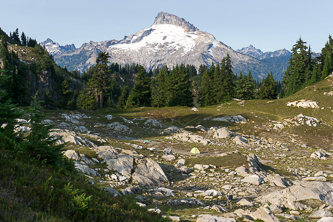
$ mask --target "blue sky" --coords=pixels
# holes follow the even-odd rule
[[[124,0],[120,1],[108,0],[26,0],[0,0],[0,27],[8,33],[18,28],[26,34],[40,42],[50,38],[62,45],[74,43],[79,48],[84,42],[109,40],[113,39],[120,40],[126,35],[131,35],[144,28],[148,28],[152,24],[157,13],[161,11],[167,12],[183,18],[202,30],[214,35],[216,39],[235,49],[239,49],[251,44],[265,52],[285,48],[290,50],[295,43],[300,37],[310,45],[313,51],[319,52],[328,40],[329,34],[333,34],[332,16],[333,0],[275,0],[174,0],[163,1],[155,0]]]

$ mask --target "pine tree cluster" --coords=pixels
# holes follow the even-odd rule
[[[333,69],[333,40],[331,36],[329,36],[329,39],[322,51],[320,56],[313,58],[310,46],[308,48],[305,42],[300,38],[292,48],[292,53],[290,57],[289,64],[282,81],[283,85],[283,96],[289,96],[302,89],[309,85],[313,84],[323,79],[332,73]]]

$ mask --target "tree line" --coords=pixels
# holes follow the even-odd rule
[[[290,55],[289,65],[283,77],[283,96],[287,97],[302,89],[306,87],[322,80],[332,73],[333,69],[333,40],[330,34],[329,39],[323,48],[322,48],[320,56],[316,57],[313,57],[313,53],[311,51],[311,47],[306,46],[306,42],[305,42],[300,38],[293,47],[291,57]]]

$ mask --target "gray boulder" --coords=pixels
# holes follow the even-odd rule
[[[288,185],[279,174],[274,174],[276,175],[267,175],[266,179],[273,185],[280,187],[287,187]]]
[[[309,215],[309,218],[317,218],[328,217],[332,217],[333,215],[331,212],[326,209],[322,209],[318,210]]]
[[[132,175],[132,182],[135,183],[143,185],[155,186],[159,186],[170,183],[169,182],[169,180],[160,166],[157,162],[149,158],[145,158],[137,161],[137,166],[134,171]]]
[[[245,138],[240,136],[236,136],[233,140],[237,145],[246,145],[248,142]]]
[[[164,155],[172,155],[173,154],[172,149],[173,148],[165,148],[164,151]]]
[[[265,180],[261,177],[257,175],[252,175],[248,176],[243,179],[242,178],[242,182],[250,183],[251,184],[255,185],[259,185],[263,183],[264,181]]]
[[[109,159],[114,159],[118,157],[116,156],[120,153],[117,150],[110,146],[100,146],[96,148],[96,152],[99,158],[103,159],[105,161]]]
[[[120,196],[122,195],[117,191],[110,187],[106,187],[105,189],[104,187],[104,191],[111,195],[115,197]]]
[[[173,155],[163,155],[162,158],[167,161],[172,161],[176,159],[177,158]]]
[[[216,211],[220,213],[224,213],[229,212],[229,210],[219,205],[213,205],[211,208],[211,209]]]
[[[122,155],[124,156],[119,156],[115,159],[109,159],[105,161],[107,164],[107,168],[110,170],[114,170],[126,177],[129,178],[131,177],[131,173],[133,169],[134,163],[134,159],[132,156],[126,155]]]
[[[262,206],[259,208],[254,212],[250,214],[255,220],[258,219],[262,220],[266,222],[280,222],[280,220],[269,210],[263,206]]]
[[[283,211],[281,207],[281,206],[274,204],[273,204],[269,206],[271,211],[271,212],[276,213],[282,213]]]
[[[235,170],[238,175],[245,177],[249,176],[248,171],[244,166],[241,166],[235,169]]]
[[[230,138],[233,134],[232,132],[225,127],[223,127],[216,130],[212,130],[214,131],[213,136],[213,138],[218,138],[216,139],[225,138]]]
[[[80,158],[78,154],[73,150],[68,150],[64,152],[64,154],[67,158],[75,160],[79,160]]]
[[[303,181],[298,184],[292,186],[285,189],[276,191],[260,197],[257,200],[263,203],[269,203],[279,205],[294,210],[302,210],[306,209],[310,207],[318,207],[324,204],[327,204],[333,206],[333,192],[332,194],[333,185],[332,183],[322,182],[305,182]]]
[[[142,188],[141,188],[138,186],[130,186],[132,187],[128,187],[121,190],[121,191],[123,194],[124,195],[132,195],[140,192],[143,191]]]

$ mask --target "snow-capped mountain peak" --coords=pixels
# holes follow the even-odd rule
[[[52,40],[52,39],[49,38],[43,42],[40,43],[40,45],[45,46],[49,53],[53,55],[63,52],[69,51],[71,50],[75,50],[76,48],[74,44],[62,46]]]

